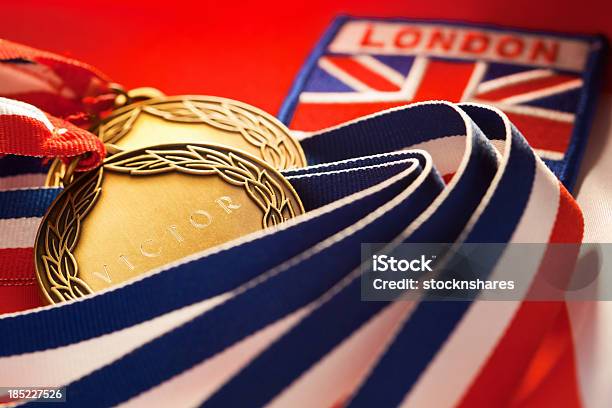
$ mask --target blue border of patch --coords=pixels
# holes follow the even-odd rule
[[[549,167],[560,179],[569,191],[575,186],[579,168],[586,148],[586,141],[591,128],[600,86],[602,81],[603,61],[604,54],[608,49],[608,43],[603,35],[569,34],[539,30],[521,29],[512,28],[490,24],[474,23],[436,19],[381,18],[371,17],[360,17],[341,15],[334,19],[307,59],[292,85],[289,93],[279,110],[278,117],[283,123],[288,124],[294,114],[299,96],[303,88],[318,60],[341,27],[349,21],[397,22],[442,24],[461,27],[471,27],[499,31],[510,31],[523,34],[536,34],[568,39],[577,39],[586,41],[591,44],[591,49],[586,66],[582,74],[583,86],[575,117],[574,126],[567,151],[564,160],[558,161],[544,160]]]

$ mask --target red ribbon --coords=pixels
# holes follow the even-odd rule
[[[78,171],[90,169],[100,164],[106,154],[103,143],[94,135],[83,129],[90,126],[93,120],[103,116],[112,109],[116,94],[111,90],[111,81],[95,68],[81,62],[55,54],[0,39],[0,96],[28,103],[46,112],[43,119],[41,112],[32,106],[15,104],[6,99],[0,100],[0,154],[9,154],[68,158],[76,156],[83,156],[77,167]]]
[[[105,155],[105,148],[103,142],[93,134],[66,121],[46,114],[33,106],[16,100],[0,98],[0,154],[9,154],[44,157],[59,157],[68,161],[75,156],[81,156],[76,170],[82,171],[92,169],[101,163]]]

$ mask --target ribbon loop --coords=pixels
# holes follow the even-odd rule
[[[68,118],[78,116],[97,117],[112,108],[115,94],[111,87],[111,80],[95,68],[85,63],[55,54],[5,40],[0,39],[0,95],[32,104],[57,117]]]
[[[26,103],[0,97],[0,154],[19,155],[41,157],[59,157],[69,161],[73,156],[83,156],[78,165],[77,171],[89,170],[99,165],[105,157],[105,148],[101,140],[91,133],[74,125],[67,121],[46,114],[37,108]]]

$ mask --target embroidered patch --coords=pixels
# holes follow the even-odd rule
[[[296,80],[279,116],[299,136],[382,110],[422,100],[448,100],[454,102],[477,102],[492,105],[504,111],[557,176],[570,188],[574,184],[593,114],[605,40],[597,36],[557,34],[480,25],[423,20],[364,19],[343,16],[335,21],[312,53]]]

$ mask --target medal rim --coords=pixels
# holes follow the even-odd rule
[[[248,103],[233,99],[219,96],[205,95],[186,94],[184,95],[158,96],[126,105],[116,109],[98,125],[94,127],[95,133],[103,125],[130,111],[139,106],[153,105],[166,102],[179,102],[185,99],[203,102],[224,103],[232,104],[251,111],[264,117],[282,130],[295,148],[298,153],[298,157],[301,161],[300,165],[303,167],[307,166],[307,160],[302,147],[298,140],[292,134],[288,127],[275,116],[259,108]],[[104,138],[102,142],[107,142]],[[280,171],[285,169],[276,169]]]

